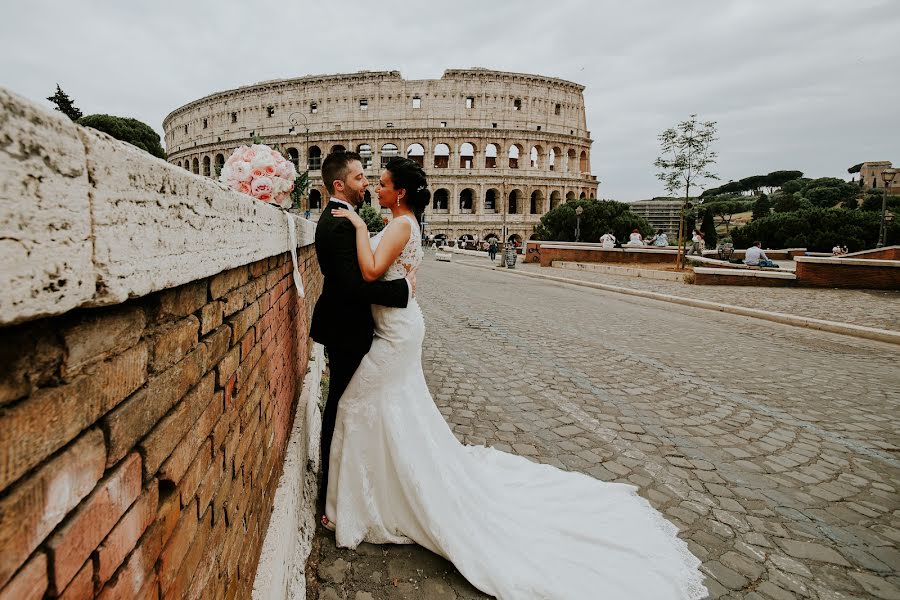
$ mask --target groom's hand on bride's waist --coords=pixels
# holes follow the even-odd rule
[[[413,269],[407,274],[406,279],[410,287],[411,297],[413,299],[416,295],[416,275],[417,269]]]

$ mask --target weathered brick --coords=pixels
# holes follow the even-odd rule
[[[199,513],[204,513],[211,502],[213,497],[218,489],[223,477],[231,477],[230,466],[227,472],[223,471],[224,454],[220,452],[215,454],[208,469],[202,479],[196,493],[198,510]]]
[[[256,340],[256,335],[255,327],[250,327],[247,331],[246,335],[240,340],[242,363],[245,362],[245,358],[255,346]]]
[[[150,366],[151,372],[159,372],[178,362],[193,348],[197,345],[200,325],[198,318],[192,315],[173,323],[169,323],[161,326],[155,331],[151,339],[151,355]]]
[[[158,579],[154,574],[152,578],[145,583],[135,598],[135,600],[159,600],[159,584]]]
[[[226,382],[230,380],[237,370],[240,363],[240,354],[241,350],[240,346],[233,346],[222,359],[219,363],[216,369],[217,377],[217,386],[221,388],[225,386]]]
[[[94,586],[93,580],[94,568],[93,560],[88,559],[82,566],[77,574],[59,596],[59,600],[83,600],[93,598]]]
[[[255,285],[252,281],[234,290],[225,296],[223,300],[224,305],[223,308],[224,316],[227,317],[242,309],[250,303],[256,300]]]
[[[196,536],[198,528],[198,518],[196,509],[184,509],[182,513],[177,526],[162,551],[159,558],[160,563],[158,573],[160,582],[163,592],[167,591],[175,579],[182,564]]]
[[[200,340],[207,348],[206,370],[210,370],[221,362],[230,348],[231,330],[227,325],[220,327],[212,333],[204,337]]]
[[[197,421],[212,400],[214,392],[214,373],[209,373],[189,392],[175,406],[150,432],[141,442],[139,447],[144,459],[144,477],[148,478],[154,475],[162,464],[169,456],[182,438]]]
[[[159,470],[160,479],[178,484],[193,460],[195,455],[211,432],[222,413],[222,400],[221,393],[215,393],[212,399],[194,426],[185,435]]]
[[[189,599],[193,597],[188,594],[189,587],[193,579],[203,576],[199,567],[202,558],[210,542],[208,538],[212,528],[210,516],[207,514],[197,525],[192,539],[188,541],[189,546],[185,550],[178,563],[173,563],[168,566],[176,568],[176,572],[171,576],[171,581],[164,573],[165,562],[161,564],[159,576],[164,598],[175,600]],[[164,549],[163,558],[166,551]],[[204,574],[208,577],[209,573]]]
[[[99,547],[97,554],[98,580],[102,584],[109,580],[128,554],[132,551],[143,534],[156,518],[158,507],[158,483],[154,480],[144,490],[141,496],[137,499]]]
[[[187,505],[194,496],[201,481],[209,469],[212,458],[212,453],[205,448],[201,447],[182,479],[178,486],[182,506]]]
[[[47,559],[45,554],[41,552],[32,557],[26,564],[5,587],[0,587],[0,600],[39,600],[43,598],[48,586],[48,580]]]
[[[0,343],[0,406],[24,397],[37,388],[57,383],[65,351],[58,335],[58,327],[55,320],[42,320],[17,326],[5,328],[3,332],[3,343]]]
[[[105,311],[86,311],[66,325],[59,329],[67,351],[62,367],[63,377],[70,379],[82,371],[84,367],[135,345],[140,339],[146,325],[146,316],[140,307],[119,307]]]
[[[102,431],[95,429],[84,434],[68,448],[28,478],[11,489],[7,495],[0,500],[0,549],[0,586],[6,584],[15,572],[46,537],[81,500],[90,493],[103,474],[106,457]]]
[[[8,409],[0,409],[0,447],[4,450],[0,464],[0,490],[5,489],[9,484],[69,442],[144,383],[147,376],[147,347],[141,344],[98,365],[69,384],[42,390]]]
[[[223,321],[223,304],[219,301],[214,301],[202,307],[200,314],[201,329],[200,330],[201,335],[204,335],[215,329],[221,325]]]
[[[200,280],[163,291],[159,295],[159,309],[158,318],[164,319],[185,317],[200,310],[207,303],[207,280]]]
[[[50,561],[50,570],[53,575],[52,579],[57,590],[65,587],[138,496],[141,489],[141,462],[139,454],[133,453],[100,482],[95,490],[84,500],[67,520],[49,539],[47,545]]]
[[[259,317],[259,309],[258,302],[254,302],[241,311],[226,320],[232,326],[232,335],[231,344],[233,345],[237,343],[257,321]]]
[[[223,297],[226,294],[247,282],[248,278],[248,270],[246,266],[243,266],[223,272],[212,277],[209,282],[209,295],[212,300],[216,300]]]
[[[131,600],[141,597],[146,584],[154,578],[153,569],[162,549],[159,521],[148,528],[135,549],[129,556],[123,565],[116,573],[112,580],[107,583],[98,596],[98,600]]]
[[[155,523],[159,528],[159,533],[163,546],[168,540],[177,525],[181,512],[181,507],[179,495],[177,489],[172,489],[168,493],[160,495],[159,506]]]
[[[108,433],[109,447],[108,465],[114,464],[130,450],[171,408],[190,389],[200,380],[206,359],[206,350],[204,345],[200,345],[180,362],[163,372],[149,379],[146,387],[138,391],[103,418],[103,425]]]

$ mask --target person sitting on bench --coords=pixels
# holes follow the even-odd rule
[[[746,250],[744,263],[749,266],[778,268],[778,265],[769,259],[761,249],[761,241],[756,241],[751,247]]]

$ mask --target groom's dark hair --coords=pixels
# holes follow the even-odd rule
[[[321,167],[324,184],[329,194],[334,194],[334,181],[339,180],[343,181],[347,175],[349,162],[356,161],[362,162],[361,156],[358,153],[349,151],[335,151],[326,156]]]

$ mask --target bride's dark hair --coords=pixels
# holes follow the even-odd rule
[[[406,202],[413,212],[417,220],[421,223],[422,214],[430,202],[431,194],[427,187],[427,178],[423,167],[411,159],[400,157],[394,157],[386,164],[385,169],[390,172],[394,189],[406,189]]]

